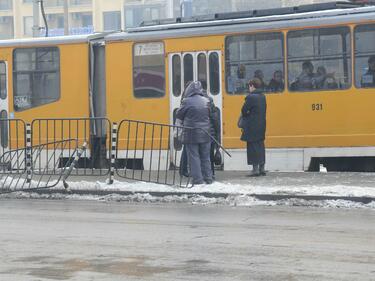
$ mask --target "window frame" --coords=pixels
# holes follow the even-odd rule
[[[9,99],[8,86],[8,79],[9,79],[7,71],[7,65],[5,61],[4,60],[0,60],[0,65],[3,65],[5,70],[4,74],[5,78],[5,82],[3,86],[0,79],[0,101],[4,101]],[[3,97],[1,93],[1,89],[2,85],[4,89],[5,95],[5,97]],[[1,71],[0,74],[1,76]]]
[[[4,110],[0,110],[0,145],[2,149],[4,149],[8,148],[9,144],[9,128],[10,126],[9,115],[7,111],[7,110],[2,109]],[[2,118],[4,114],[6,118]]]
[[[341,91],[347,91],[352,87],[354,80],[353,72],[354,60],[353,56],[354,52],[352,45],[353,37],[352,31],[349,25],[344,24],[340,25],[330,26],[319,27],[315,27],[300,29],[291,29],[286,32],[286,51],[285,49],[286,54],[285,58],[287,75],[286,77],[288,78],[286,82],[288,91],[288,93],[293,94],[314,93],[318,93],[330,91],[334,92]],[[349,44],[350,50],[346,52],[349,56],[348,60],[351,65],[348,68],[348,80],[349,78],[348,86],[345,88],[330,89],[310,90],[292,90],[290,85],[294,82],[290,83],[289,82],[290,77],[289,72],[289,34],[292,32],[297,32],[313,30],[332,29],[337,28],[345,28],[348,30],[349,40]],[[306,61],[307,59],[303,60]]]
[[[279,34],[281,39],[282,52],[282,56],[281,60],[282,66],[281,68],[283,72],[284,86],[284,90],[279,92],[275,92],[265,91],[266,95],[273,94],[283,94],[286,92],[287,88],[285,84],[288,76],[286,75],[287,67],[287,62],[286,57],[287,55],[285,46],[286,38],[285,33],[281,30],[270,30],[268,31],[253,32],[245,33],[241,33],[233,34],[225,36],[224,43],[224,72],[225,90],[226,94],[232,96],[240,96],[247,95],[247,92],[237,93],[231,93],[228,91],[227,74],[228,76],[227,65],[227,57],[228,41],[230,38],[244,36],[252,36],[272,34]]]
[[[197,80],[201,82],[203,90],[207,91],[208,87],[209,79],[209,74],[208,70],[209,66],[207,62],[208,60],[207,55],[208,57],[208,53],[204,52],[200,52],[198,53],[197,54],[196,60],[197,64]],[[199,75],[203,74],[205,80],[201,81]],[[204,62],[203,63],[203,64],[200,63]],[[205,83],[202,82],[205,81]]]
[[[194,81],[194,71],[195,73],[194,64],[194,53],[189,52],[182,54],[182,60],[183,68],[182,66],[183,76],[183,86],[182,84],[183,89],[185,89],[187,85],[188,82],[190,82]],[[189,74],[190,77],[191,75],[191,79],[187,79],[188,75],[185,74]],[[189,63],[184,59],[189,58]],[[189,65],[190,69],[187,68]],[[184,90],[181,91],[184,92]],[[191,58],[191,62],[190,60]],[[188,70],[190,71],[187,71]]]
[[[221,70],[220,67],[220,56],[218,52],[217,51],[213,51],[208,53],[208,66],[207,64],[208,75],[207,79],[209,83],[209,91],[211,95],[216,96],[220,94],[222,90],[222,86],[220,82],[221,82],[220,75]],[[212,71],[211,57],[215,57],[216,63],[217,61],[218,70],[217,72]],[[213,91],[214,87],[213,89],[215,83],[213,83],[214,79],[217,80],[217,87],[218,85],[217,91]],[[212,75],[211,76],[212,72],[215,72],[213,73],[218,75],[217,76],[216,78],[215,75]]]
[[[172,95],[175,97],[179,97],[182,95],[181,80],[182,82],[181,75],[182,77],[181,68],[181,55],[179,54],[173,54],[172,57],[172,65],[171,63],[172,71]],[[180,75],[179,81],[175,81],[177,80],[176,74],[178,73],[175,70],[175,58],[178,58],[179,73]],[[174,83],[178,83],[179,87],[178,88],[178,93],[176,96],[175,92],[176,88],[175,87],[176,84]]]
[[[62,92],[61,89],[61,52],[59,47],[55,45],[51,46],[44,46],[30,47],[26,47],[14,48],[12,52],[12,79],[13,81],[12,86],[13,96],[12,100],[13,104],[13,108],[15,112],[21,112],[50,104],[60,101]],[[17,50],[26,50],[39,49],[37,48],[43,49],[48,48],[57,50],[59,61],[58,69],[56,72],[59,79],[58,84],[58,94],[59,94],[57,99],[50,102],[37,105],[22,109],[16,109],[15,105],[14,100],[16,96],[16,81],[15,77],[16,77],[18,71],[15,70],[15,54]],[[30,73],[36,72],[34,71],[27,71]]]
[[[166,97],[167,87],[166,82],[167,84],[166,64],[167,66],[166,57],[165,45],[164,41],[134,41],[132,45],[132,63],[131,67],[132,79],[132,96],[137,99],[159,99],[164,98]],[[135,95],[135,89],[134,84],[135,86],[134,80],[135,76],[134,75],[134,70],[135,46],[139,44],[149,44],[151,43],[161,43],[163,47],[163,55],[162,53],[163,59],[163,63],[164,83],[164,90],[163,95],[159,96],[144,97],[140,97]]]
[[[375,89],[375,85],[374,87],[357,87],[357,83],[356,78],[357,72],[356,68],[357,58],[356,47],[357,49],[355,37],[357,30],[358,27],[370,26],[374,26],[374,34],[375,32],[375,22],[371,22],[373,23],[367,23],[357,24],[353,27],[352,32],[353,49],[352,52],[353,56],[352,61],[353,65],[352,84],[356,90],[373,90]],[[375,54],[375,48],[374,50],[374,56]]]

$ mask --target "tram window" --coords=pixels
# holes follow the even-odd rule
[[[257,77],[263,82],[263,89],[267,92],[282,92],[284,89],[284,62],[283,39],[282,33],[261,33],[247,35],[231,36],[226,38],[226,88],[228,93],[233,94],[242,94],[247,92],[247,82],[251,79]],[[276,82],[275,77],[278,79]]]
[[[190,54],[186,54],[183,59],[184,63],[184,89],[188,82],[189,82],[194,80],[193,71],[193,56]]]
[[[361,88],[375,88],[375,24],[370,25],[363,25],[355,27],[355,83],[356,87]]]
[[[351,52],[350,31],[348,27],[337,27],[335,28],[328,28],[293,31],[288,33],[288,65],[289,89],[292,91],[316,91],[342,89],[346,89],[350,87],[351,83]]]
[[[173,89],[173,95],[177,97],[181,95],[181,60],[179,55],[173,55],[172,60],[172,71],[173,79],[172,83]]]
[[[220,77],[219,58],[218,54],[216,52],[209,54],[209,59],[210,87],[210,93],[213,95],[217,95],[220,91]]]
[[[7,121],[8,115],[6,110],[2,110],[0,114],[0,135],[1,133],[0,139],[1,147],[4,148],[8,147],[9,121],[8,119]]]
[[[198,56],[198,81],[200,81],[204,90],[207,90],[207,66],[206,55],[202,53],[201,52]]]
[[[164,48],[163,42],[154,42],[152,43],[140,43],[134,45],[133,60],[133,80],[134,96],[137,98],[154,98],[163,97],[165,94],[165,71]]]
[[[13,69],[14,107],[15,111],[21,111],[57,101],[60,97],[60,62],[59,49],[56,47],[42,47],[40,48],[29,48],[15,49],[13,55]]]
[[[7,89],[6,85],[7,81],[6,74],[6,66],[4,62],[0,62],[0,99],[4,100],[5,99],[7,98]]]

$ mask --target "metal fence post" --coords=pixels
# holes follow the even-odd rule
[[[115,163],[116,158],[117,144],[117,140],[118,124],[115,122],[114,122],[112,127],[111,142],[111,158],[110,169],[110,173],[109,184],[113,184],[114,182]]]
[[[31,128],[31,124],[27,123],[26,126],[26,181],[27,183],[31,183],[32,175],[32,152],[31,138],[32,136]]]

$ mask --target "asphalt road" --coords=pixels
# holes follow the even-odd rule
[[[328,209],[285,207],[257,207],[245,208],[221,206],[205,206],[178,204],[145,204],[139,205],[126,203],[87,201],[11,200],[0,200],[0,280],[8,281],[65,280],[112,280],[268,280],[375,280],[375,211],[367,209]]]

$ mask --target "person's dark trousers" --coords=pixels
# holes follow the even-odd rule
[[[215,142],[211,142],[210,153],[210,155],[211,167],[213,180],[215,177],[215,166],[214,162],[215,154],[216,143]]]
[[[259,173],[261,176],[265,176],[266,174],[265,168],[265,164],[263,163],[264,164],[260,164],[259,167]]]
[[[210,150],[211,142],[204,143],[188,144],[185,145],[187,152],[190,169],[190,175],[193,179],[193,184],[201,184],[205,181],[208,182],[212,182],[212,173],[210,159]]]
[[[183,146],[183,149],[181,155],[179,168],[179,172],[181,176],[189,177],[188,161],[187,152],[185,146]]]

